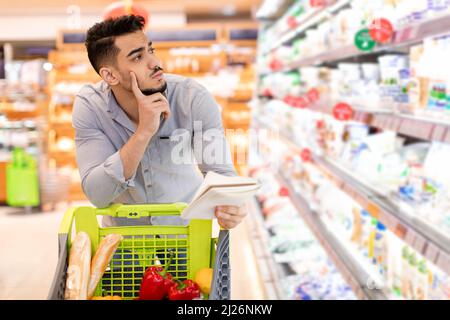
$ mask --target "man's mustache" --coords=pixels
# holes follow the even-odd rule
[[[160,71],[164,71],[164,70],[163,68],[159,66],[155,66],[151,75],[150,76],[150,77],[154,75],[155,74]]]

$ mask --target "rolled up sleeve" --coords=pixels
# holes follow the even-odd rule
[[[134,187],[135,173],[130,179],[126,180],[123,173],[123,164],[119,153],[109,139],[103,132],[95,120],[94,113],[89,110],[89,105],[83,98],[77,97],[74,103],[74,108],[72,120],[73,127],[75,128],[75,138],[77,163],[82,181],[82,189],[90,201],[97,207],[104,207],[108,206],[122,193],[130,187]]]
[[[106,173],[108,175],[124,187],[135,187],[135,183],[134,178],[135,180],[136,170],[133,175],[129,180],[125,180],[123,166],[119,151],[118,151],[106,159],[103,166]]]

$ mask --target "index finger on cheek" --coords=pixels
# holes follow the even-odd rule
[[[134,72],[130,72],[131,84],[131,88],[133,93],[137,99],[144,97],[143,93],[140,90],[138,85],[137,78]]]

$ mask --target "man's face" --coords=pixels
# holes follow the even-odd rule
[[[166,88],[166,83],[164,79],[162,68],[160,66],[160,62],[153,53],[153,49],[146,36],[142,30],[132,33],[117,37],[114,43],[120,50],[117,56],[117,62],[116,69],[119,74],[120,85],[128,91],[132,91],[131,84],[130,71],[135,73],[139,87],[144,94],[149,95],[158,92],[164,92]]]

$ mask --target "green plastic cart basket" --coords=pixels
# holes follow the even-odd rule
[[[79,207],[68,210],[65,214],[59,230],[59,259],[48,299],[61,301],[64,297],[69,254],[72,236],[82,230],[90,236],[93,254],[96,250],[101,240],[108,234],[121,234],[124,238],[120,244],[96,290],[94,296],[118,295],[125,299],[134,299],[138,297],[142,277],[147,267],[165,263],[165,259],[170,251],[175,253],[169,272],[177,279],[193,279],[197,271],[208,266],[213,268],[213,280],[210,293],[208,298],[212,300],[228,300],[230,296],[229,239],[229,233],[225,230],[221,230],[218,238],[212,238],[212,220],[191,220],[187,226],[126,226],[101,228],[98,223],[97,216],[108,216],[132,219],[153,216],[178,216],[186,206],[185,202],[168,204],[126,205],[116,204],[110,207],[101,209],[93,207]]]

